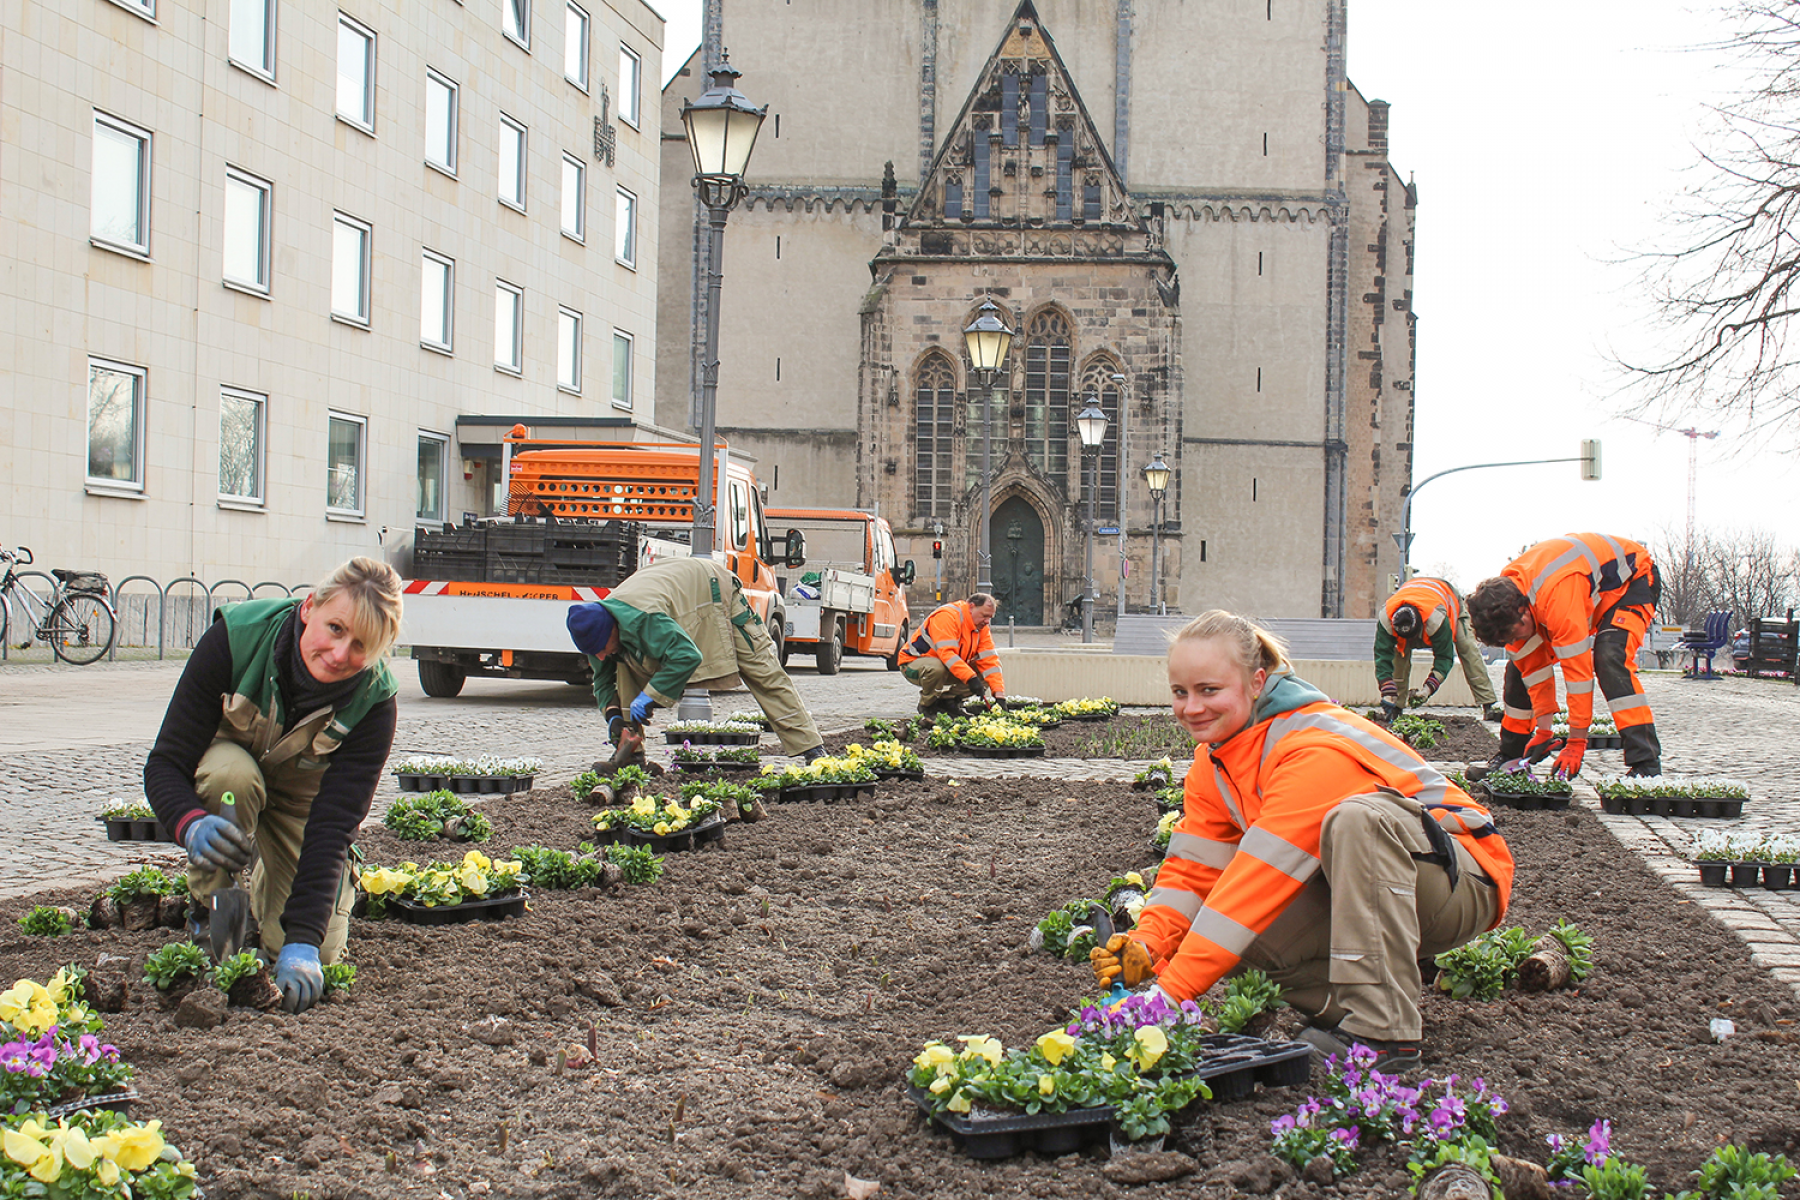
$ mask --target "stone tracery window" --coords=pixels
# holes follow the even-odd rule
[[[955,369],[948,356],[934,352],[922,362],[917,372],[915,386],[914,444],[915,448],[915,513],[920,516],[946,517],[950,515],[952,499],[953,444],[956,385]]]
[[[1073,358],[1073,335],[1066,315],[1049,308],[1032,318],[1026,331],[1025,370],[1025,444],[1028,457],[1046,478],[1067,484],[1069,445],[1071,433],[1071,366]]]
[[[1104,523],[1115,513],[1118,500],[1119,431],[1121,394],[1120,385],[1112,381],[1111,376],[1120,373],[1117,365],[1110,357],[1100,356],[1091,360],[1082,370],[1079,403],[1084,408],[1088,395],[1096,396],[1108,419],[1107,431],[1100,447],[1097,469],[1096,512]]]

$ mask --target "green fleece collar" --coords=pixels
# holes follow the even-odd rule
[[[1328,701],[1327,697],[1315,687],[1292,673],[1291,669],[1283,668],[1267,674],[1264,685],[1253,706],[1250,723],[1253,725],[1313,703]]]

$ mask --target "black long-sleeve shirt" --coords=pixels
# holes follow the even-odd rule
[[[398,707],[391,698],[371,708],[333,752],[308,816],[294,884],[281,919],[286,941],[315,945],[323,942],[350,845],[361,822],[366,818],[395,737]],[[206,812],[194,785],[198,764],[218,732],[223,703],[235,687],[234,669],[225,622],[217,620],[197,643],[178,683],[144,770],[145,794],[162,824],[181,841],[190,825]],[[285,690],[287,665],[280,665]]]

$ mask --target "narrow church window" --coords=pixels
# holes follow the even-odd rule
[[[960,180],[951,180],[946,183],[944,207],[944,214],[947,219],[960,219],[963,215],[963,203],[962,184]]]
[[[1268,156],[1268,135],[1265,131],[1262,136],[1262,154],[1264,157]]]
[[[1084,199],[1083,216],[1085,220],[1096,221],[1101,220],[1101,189],[1099,184],[1094,183],[1084,185]]]
[[[1258,275],[1259,277],[1263,275],[1264,267],[1264,252],[1258,251]]]
[[[1257,499],[1258,481],[1254,476],[1253,478],[1252,497],[1254,503]]]
[[[1256,384],[1256,390],[1259,394],[1262,390],[1262,381],[1263,369],[1259,366],[1257,369]]]
[[[1056,204],[1056,218],[1059,222],[1072,220],[1072,167],[1074,140],[1072,129],[1061,129],[1057,149]]]
[[[1272,0],[1266,0],[1266,20],[1272,20]]]
[[[955,371],[949,359],[941,354],[933,354],[921,365],[916,382],[914,429],[915,463],[915,514],[919,516],[949,516],[951,507],[952,459],[955,401]]]
[[[1009,72],[1002,74],[1001,125],[1003,144],[1008,147],[1016,147],[1018,143],[1018,103],[1019,99],[1018,76]]]
[[[1025,398],[1025,439],[1027,455],[1042,474],[1068,487],[1071,383],[1073,340],[1067,319],[1055,310],[1046,310],[1032,319],[1027,331]]]
[[[780,136],[780,113],[774,114],[774,137],[778,139]]]
[[[781,257],[781,235],[777,234],[775,240],[775,256],[778,261]],[[1259,256],[1259,264],[1260,262],[1260,254]],[[1260,266],[1259,271],[1260,274]]]
[[[778,356],[775,361],[775,377],[776,381],[779,381],[781,377],[781,358]]]
[[[990,212],[990,138],[987,131],[978,129],[974,132],[973,141],[974,173],[973,199],[974,217],[979,218],[988,217]]]
[[[1203,563],[1207,561],[1206,554],[1206,541],[1203,539],[1200,544],[1200,561]]]
[[[1041,73],[1031,75],[1030,102],[1030,135],[1032,144],[1042,146],[1045,141],[1047,126],[1047,77]]]
[[[1082,372],[1080,394],[1083,405],[1089,395],[1096,396],[1109,421],[1099,452],[1099,460],[1096,467],[1096,511],[1102,514],[1116,513],[1118,502],[1118,433],[1120,425],[1120,388],[1111,378],[1120,373],[1118,365],[1112,359],[1102,357],[1089,362]]]

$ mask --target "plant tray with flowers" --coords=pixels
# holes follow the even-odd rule
[[[1121,708],[1120,703],[1109,697],[1072,699],[1060,702],[1051,708],[1063,719],[1078,721],[1097,721],[1108,720],[1117,715]]]
[[[958,737],[958,747],[965,752],[978,757],[1003,758],[1033,757],[1042,756],[1045,750],[1045,743],[1040,731],[1034,726],[1019,724],[1002,717],[985,716],[973,719],[962,729]]]
[[[1573,788],[1567,780],[1550,777],[1538,778],[1528,770],[1512,772],[1496,770],[1488,774],[1481,782],[1489,798],[1499,804],[1523,810],[1567,809],[1573,799]]]
[[[621,841],[628,845],[647,846],[659,853],[690,850],[711,842],[721,841],[724,834],[725,818],[720,801],[697,793],[680,797],[659,798],[640,794],[628,807],[603,810],[593,817],[597,838]]]
[[[1697,818],[1738,818],[1750,796],[1748,786],[1740,780],[1723,777],[1627,777],[1610,776],[1600,778],[1595,784],[1604,812],[1615,815],[1652,815]]]
[[[117,803],[101,812],[96,819],[105,826],[108,841],[170,842],[174,840],[146,802]]]
[[[1597,713],[1590,720],[1586,747],[1591,750],[1619,750],[1623,748],[1623,740],[1610,715]],[[1555,735],[1565,737],[1569,735],[1568,713],[1559,711],[1553,719],[1552,730]]]
[[[678,722],[667,727],[664,732],[666,744],[672,746],[757,746],[761,735],[760,726],[729,719],[721,722],[705,721],[692,721]]]
[[[423,865],[406,862],[395,868],[375,868],[362,870],[357,885],[368,896],[368,916],[384,916],[390,908],[410,923],[436,925],[499,919],[524,914],[526,900],[518,880],[524,866],[518,860],[495,862],[478,851],[470,850],[460,862],[440,862]]]
[[[867,762],[847,756],[840,757],[822,756],[811,763],[780,768],[773,764],[765,764],[754,784],[770,799],[778,802],[854,800],[865,794],[872,794],[877,782],[874,770]]]
[[[188,1200],[199,1196],[195,1167],[162,1137],[160,1121],[136,1123],[115,1111],[94,1109],[63,1114],[42,1112],[10,1114],[0,1119],[4,1148],[0,1156],[0,1196],[78,1198],[82,1200]]]
[[[1042,730],[1059,727],[1064,717],[1053,708],[1042,706],[1036,703],[1023,704],[1009,696],[1003,711],[1007,719],[1017,723],[1030,725]]]
[[[677,771],[692,774],[708,773],[745,774],[756,771],[760,765],[760,752],[756,746],[695,747],[685,743],[671,752],[672,763]]]
[[[1699,833],[1694,843],[1692,857],[1703,886],[1745,888],[1762,887],[1769,890],[1782,890],[1800,885],[1800,839],[1789,835],[1762,835],[1710,830]]]
[[[0,1112],[19,1113],[48,1110],[53,1116],[101,1106],[123,1112],[137,1095],[130,1085],[134,1070],[122,1060],[116,1047],[101,1042],[102,1020],[84,1000],[85,971],[65,966],[44,983],[22,978],[0,995]]]
[[[404,758],[393,770],[399,789],[404,792],[426,792],[442,790],[465,794],[480,793],[505,794],[530,790],[543,765],[541,758],[480,755],[473,759],[424,756]]]
[[[898,780],[918,781],[924,778],[925,773],[922,761],[916,752],[894,740],[877,740],[868,748],[854,742],[845,748],[844,757],[866,763],[873,771],[878,779],[883,781]]]

